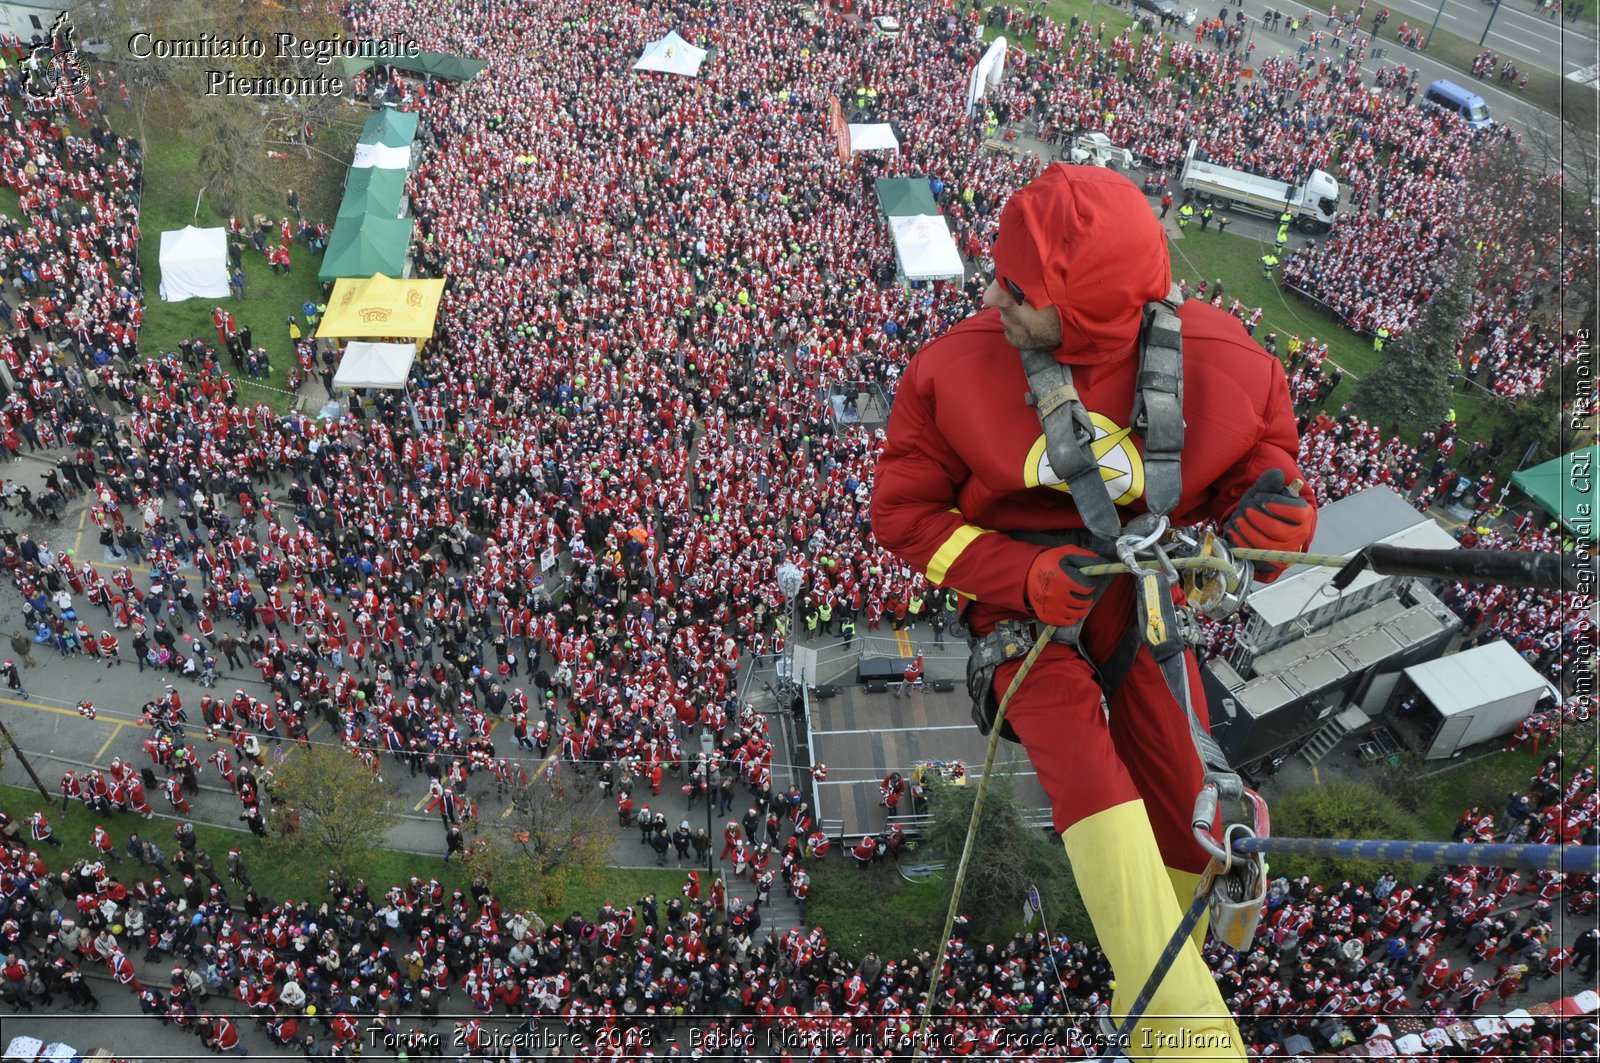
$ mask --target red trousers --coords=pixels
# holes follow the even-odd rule
[[[1007,708],[1006,719],[1024,746],[1051,803],[1055,832],[1060,834],[1074,824],[1108,808],[1142,797],[1166,866],[1196,874],[1204,870],[1209,859],[1194,841],[1190,824],[1203,773],[1184,711],[1177,703],[1150,652],[1141,648],[1130,671],[1109,699],[1109,719],[1101,707],[1101,688],[1094,669],[1072,645],[1052,643],[1043,650]],[[1096,662],[1108,661],[1135,620],[1133,580],[1119,576],[1099,599],[1081,633],[1080,643]],[[1190,690],[1202,721],[1209,723],[1197,663],[1186,651]],[[1020,659],[999,666],[993,684],[995,698],[1001,700],[1022,663]]]

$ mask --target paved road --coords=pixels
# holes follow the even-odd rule
[[[1528,0],[1506,0],[1492,27],[1485,47],[1521,66],[1531,66],[1565,75],[1600,62],[1600,45],[1589,26],[1577,29],[1564,22],[1560,30],[1544,19],[1529,14]],[[1492,78],[1480,80],[1432,58],[1428,53],[1410,50],[1386,40],[1369,47],[1369,58],[1362,64],[1366,71],[1402,65],[1409,70],[1420,70],[1423,85],[1442,77],[1468,85],[1484,97],[1494,118],[1524,128],[1544,114],[1515,89],[1505,90]],[[1444,0],[1440,28],[1476,42],[1482,34],[1489,8],[1479,0]],[[1307,34],[1292,39],[1280,21],[1278,32],[1261,30],[1258,23],[1250,38],[1258,58],[1296,56]],[[1405,21],[1426,28],[1440,8],[1434,0],[1389,0],[1393,26]],[[1256,21],[1268,10],[1305,12],[1302,5],[1262,0],[1244,0],[1243,9],[1249,20]],[[1326,29],[1325,3],[1311,6],[1311,11],[1324,13],[1313,23],[1313,29]],[[1376,0],[1369,0],[1368,16],[1359,35],[1368,36]],[[1201,3],[1201,16],[1216,14],[1211,3]],[[1370,55],[1380,47],[1385,57],[1375,60]],[[1585,91],[1583,86],[1573,83],[1571,92]],[[1323,56],[1337,55],[1324,46]],[[1548,40],[1533,35],[1542,29]]]
[[[1474,42],[1483,41],[1483,46],[1511,59],[1519,65],[1528,65],[1564,76],[1595,63],[1596,29],[1591,23],[1553,20],[1537,12],[1535,5],[1525,0],[1506,0],[1496,8],[1481,0],[1442,0],[1442,4],[1426,0],[1387,0],[1396,24],[1403,19],[1426,28],[1438,16],[1438,29]],[[1367,25],[1378,0],[1369,1]]]

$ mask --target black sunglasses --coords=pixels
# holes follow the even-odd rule
[[[1026,302],[1022,289],[1014,282],[1008,278],[1001,277],[1001,281],[1008,292],[1017,303],[1021,304]]]

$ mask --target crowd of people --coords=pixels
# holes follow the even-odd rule
[[[560,1045],[581,1059],[626,1059],[772,1052],[778,1058],[866,1052],[904,1054],[935,963],[943,965],[942,992],[932,1032],[945,1057],[1058,1057],[1091,1055],[1112,987],[1110,969],[1096,948],[1048,928],[1019,934],[1004,943],[971,941],[961,916],[943,959],[926,950],[846,961],[818,926],[762,935],[759,904],[730,905],[721,874],[703,894],[699,872],[690,872],[679,897],[645,896],[628,905],[547,921],[534,913],[506,910],[481,878],[455,891],[420,875],[386,886],[331,876],[321,899],[274,901],[255,892],[244,853],[234,847],[220,870],[187,822],[174,827],[170,863],[153,838],[130,833],[124,849],[156,878],[119,877],[120,847],[104,827],[97,828],[87,857],[45,860],[40,850],[61,849],[41,811],[25,824],[0,813],[0,878],[5,882],[0,993],[17,1011],[55,1004],[98,1011],[102,974],[136,999],[142,1014],[197,1035],[212,1051],[242,1051],[241,1028],[313,1060],[350,1058],[363,1046],[424,1056],[529,1059]],[[1257,1055],[1281,1054],[1296,1035],[1324,1050],[1416,1032],[1451,1050],[1553,1060],[1595,1053],[1593,1021],[1553,1016],[1519,1025],[1461,1026],[1459,1019],[1511,1007],[1533,984],[1555,978],[1594,979],[1600,933],[1592,928],[1567,945],[1555,934],[1556,907],[1583,918],[1595,910],[1594,876],[1458,866],[1408,886],[1386,871],[1370,885],[1278,878],[1271,883],[1260,930],[1248,951],[1208,945],[1208,961]],[[1594,768],[1566,773],[1560,753],[1549,756],[1501,815],[1474,807],[1463,812],[1457,838],[1594,843],[1599,833]],[[520,1023],[510,1036],[493,1019]]]
[[[891,392],[907,356],[974,308],[981,284],[893,285],[893,250],[869,200],[875,177],[927,176],[961,248],[981,259],[1007,194],[1038,172],[1037,158],[980,149],[992,126],[1035,121],[1046,140],[1098,128],[1158,168],[1173,169],[1194,137],[1217,159],[1291,180],[1316,165],[1338,174],[1354,208],[1284,273],[1357,326],[1402,330],[1428,295],[1439,249],[1470,231],[1486,264],[1473,319],[1485,388],[1526,395],[1577,348],[1534,314],[1554,283],[1583,284],[1592,265],[1531,224],[1550,186],[1510,184],[1481,210],[1461,211],[1467,160],[1499,149],[1451,119],[1410,107],[1404,81],[1373,94],[1338,56],[1262,61],[1243,90],[1243,51],[1027,19],[1046,47],[1010,56],[1011,73],[972,120],[959,119],[977,9],[901,4],[899,38],[875,37],[859,16],[824,7],[814,23],[760,0],[719,5],[368,1],[348,12],[355,36],[427,35],[437,48],[490,60],[472,81],[396,82],[388,95],[421,116],[427,147],[410,179],[420,269],[448,278],[436,335],[422,349],[412,384],[417,424],[391,393],[352,396],[350,413],[327,421],[242,400],[220,350],[245,368],[225,326],[179,351],[140,349],[139,148],[110,129],[91,94],[76,113],[38,106],[7,69],[0,181],[18,196],[20,218],[0,220],[0,353],[18,384],[0,410],[4,452],[60,455],[43,493],[4,492],[44,528],[81,495],[114,565],[91,564],[13,531],[0,560],[27,607],[33,643],[120,663],[194,678],[256,670],[269,695],[168,693],[144,707],[157,786],[180,817],[200,770],[215,769],[258,834],[268,793],[255,776],[263,743],[303,740],[317,716],[375,772],[386,757],[427,786],[447,827],[470,813],[464,784],[475,772],[507,777],[530,751],[606,767],[624,825],[667,771],[710,800],[726,779],[745,786],[761,813],[740,871],[783,874],[791,894],[828,841],[775,777],[766,720],[737,702],[736,666],[796,638],[776,572],[787,561],[802,568],[806,614],[874,627],[945,615],[944,595],[873,542],[867,517],[880,434],[835,428],[819,393],[867,382]],[[755,905],[727,907],[724,885],[553,923],[503,909],[486,884],[447,896],[436,883],[333,882],[316,903],[256,897],[241,855],[222,876],[182,832],[161,883],[120,883],[105,848],[70,867],[44,861],[44,814],[4,845],[6,991],[18,1007],[57,992],[86,1007],[95,999],[73,966],[101,965],[151,1012],[229,1051],[254,1018],[276,1043],[337,1059],[365,1035],[356,1016],[378,1012],[391,1030],[448,1010],[554,1017],[604,1055],[663,1054],[677,1012],[709,1012],[718,1038],[792,1029],[806,1046],[900,1046],[933,963],[948,965],[945,1042],[964,1055],[1067,1031],[1109,999],[1105,962],[1091,946],[1042,932],[991,945],[958,935],[945,959],[924,952],[847,964],[816,927],[764,938]],[[1400,1007],[1431,970],[1417,953],[1473,926],[1449,909],[1477,895],[1440,880],[1410,887],[1281,883],[1256,952],[1212,957],[1256,1047],[1275,1052],[1296,1031],[1334,1042],[1374,1030],[1318,1017]],[[1326,344],[1286,341],[1302,414],[1303,461],[1323,500],[1386,482],[1428,504],[1449,475],[1449,431],[1414,449],[1349,416],[1327,416]],[[1544,644],[1571,616],[1559,595],[1461,589],[1450,604],[1560,677],[1576,643]],[[820,147],[833,98],[898,126],[903,152],[846,161]],[[122,764],[63,781],[63,794],[106,816],[152,813],[142,772]],[[698,81],[632,74],[634,52],[668,24],[714,54]],[[1529,968],[1491,988],[1555,972],[1543,921],[1495,936]],[[1553,1057],[1589,1034],[1551,1021],[1479,1048]],[[1479,989],[1476,976],[1447,996],[1416,995],[1441,1026]],[[462,1029],[478,1056],[502,1056],[476,1014]],[[172,980],[140,978],[134,960],[151,953],[176,965]],[[508,718],[517,750],[496,750],[487,729]],[[684,751],[702,727],[720,739],[710,758]],[[1494,542],[1548,546],[1550,533],[1524,529]],[[1593,812],[1593,779],[1559,802]],[[161,871],[153,838],[124,849]],[[98,636],[77,616],[97,607],[107,615]],[[1351,960],[1351,938],[1385,946]]]

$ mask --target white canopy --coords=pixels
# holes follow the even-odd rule
[[[895,135],[891,125],[886,123],[876,124],[861,124],[851,123],[848,127],[852,152],[875,150],[899,151],[900,143]]]
[[[357,144],[353,152],[352,168],[408,169],[411,162],[411,146],[393,147],[380,144]]]
[[[946,279],[964,277],[964,265],[944,217],[936,215],[912,215],[888,218],[894,241],[901,274],[911,280]]]
[[[397,390],[403,388],[416,354],[416,345],[409,343],[381,343],[361,341],[352,341],[346,346],[342,360],[335,374],[334,383],[335,388],[376,388]]]
[[[182,230],[166,231],[161,234],[159,261],[161,276],[159,292],[162,301],[176,302],[198,297],[210,299],[226,298],[231,294],[227,266],[225,230],[220,227],[203,229],[188,225]]]
[[[707,55],[707,51],[689,44],[674,31],[670,31],[663,38],[647,45],[641,57],[633,66],[633,70],[644,70],[696,77]]]

